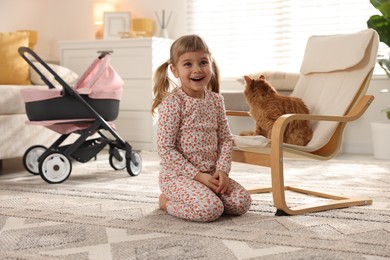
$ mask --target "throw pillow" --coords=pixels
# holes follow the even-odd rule
[[[52,70],[69,85],[71,85],[75,84],[79,77],[76,73],[65,67],[59,65],[48,63],[47,63]],[[41,63],[33,61],[33,65],[54,85],[58,85],[59,83],[55,80],[53,75],[47,70],[44,67]],[[30,77],[32,84],[37,85],[43,85],[45,84],[37,72],[31,67],[30,68]]]
[[[20,56],[18,52],[18,48],[22,46],[29,46],[29,37],[28,33],[24,32],[0,32],[0,84],[17,85],[27,85],[31,84],[29,74],[29,66],[27,62]]]

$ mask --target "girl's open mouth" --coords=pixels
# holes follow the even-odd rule
[[[193,81],[200,81],[204,79],[204,77],[194,77],[190,79]]]

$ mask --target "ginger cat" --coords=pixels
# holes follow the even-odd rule
[[[283,96],[277,93],[277,92],[265,78],[262,74],[256,81],[244,75],[246,85],[244,93],[250,108],[250,113],[256,124],[256,132],[250,131],[241,132],[240,135],[262,135],[270,139],[273,125],[277,118],[284,114],[309,114],[309,111],[307,107],[300,98]],[[305,146],[311,139],[313,133],[309,121],[295,120],[287,125],[284,135],[284,142],[286,143]]]

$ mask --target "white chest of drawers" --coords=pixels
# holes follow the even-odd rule
[[[85,72],[89,65],[99,56],[99,52],[103,51],[107,51],[111,52],[111,64],[125,82],[123,96],[120,102],[120,108],[119,115],[115,122],[116,127],[120,136],[126,140],[137,150],[156,150],[156,128],[154,124],[154,119],[150,112],[151,105],[153,98],[152,88],[153,86],[153,74],[158,67],[169,58],[169,49],[172,42],[171,40],[160,38],[136,38],[134,39],[102,40],[90,41],[64,41],[60,42],[61,65],[70,69],[81,75]]]

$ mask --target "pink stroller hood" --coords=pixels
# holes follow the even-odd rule
[[[84,73],[73,88],[77,93],[87,95],[91,98],[96,99],[113,99],[120,100],[122,96],[124,83],[122,79],[110,64],[111,55],[107,55],[101,59],[97,58]],[[47,89],[43,90],[31,89],[23,89],[21,92],[23,98],[25,102],[29,102],[38,101],[60,97],[62,96],[62,89],[57,88],[55,89]]]
[[[106,55],[104,58],[95,60],[86,71],[80,78],[74,87],[75,90],[80,94],[87,94],[90,98],[99,99],[115,99],[120,100],[122,96],[123,89],[124,83],[122,79],[112,67],[110,64],[111,55]]]

